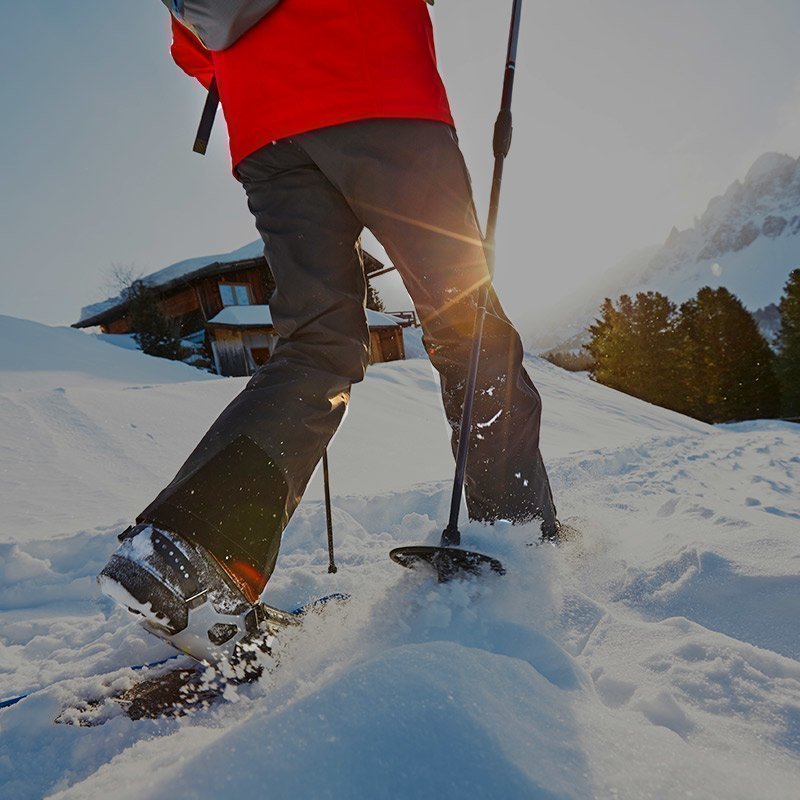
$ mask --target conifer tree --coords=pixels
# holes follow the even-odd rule
[[[670,408],[676,408],[681,404],[677,391],[678,366],[676,360],[676,306],[665,296],[657,292],[638,293],[632,307],[632,331],[638,342],[637,353],[638,357],[632,377],[639,389],[639,396],[651,403]]]
[[[677,408],[680,399],[676,394],[676,377],[677,371],[675,321],[676,307],[665,296],[656,292],[638,293],[634,301],[627,294],[620,297],[616,308],[608,297],[601,308],[601,317],[589,330],[593,337],[585,348],[594,360],[591,376],[603,384],[664,407]]]
[[[373,285],[371,281],[367,278],[367,297],[366,306],[368,309],[380,312],[385,312],[385,307],[383,301],[377,289]]]
[[[602,384],[621,391],[628,391],[628,383],[626,377],[626,359],[631,346],[630,319],[630,296],[622,295],[619,299],[617,308],[610,298],[606,298],[601,308],[600,317],[589,328],[591,338],[585,348],[595,362],[591,372],[592,378]]]
[[[175,360],[182,360],[188,353],[181,343],[174,326],[166,317],[160,307],[157,292],[145,284],[143,280],[137,278],[124,292],[124,296],[128,303],[128,320],[135,339],[143,352],[155,356]]]
[[[776,340],[778,355],[776,367],[781,385],[782,405],[782,413],[784,417],[792,419],[800,418],[800,269],[795,269],[791,273],[785,287],[779,306],[781,318],[781,329]]]
[[[681,357],[684,364],[683,382],[686,404],[681,410],[697,418],[710,422],[720,422],[777,416],[780,405],[780,392],[773,365],[774,356],[752,317],[737,298],[726,289],[703,287],[695,297],[681,306],[678,327]]]

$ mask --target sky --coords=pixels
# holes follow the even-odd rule
[[[513,109],[515,132],[505,176],[498,232],[497,286],[512,319],[528,319],[635,249],[663,242],[673,225],[684,228],[761,154],[772,150],[800,156],[800,58],[797,54],[800,8],[794,0],[572,0],[568,4],[525,0]],[[190,151],[204,97],[202,89],[171,64],[167,12],[159,1],[111,4],[99,1],[14,3],[9,5],[0,56],[2,124],[0,128],[0,312],[56,325],[76,322],[82,306],[109,296],[109,271],[117,264],[145,274],[186,258],[231,250],[257,238],[241,187],[231,178],[224,124],[215,128],[208,157]],[[485,213],[491,172],[491,131],[499,104],[511,0],[437,0],[435,15],[439,58],[482,217]],[[410,307],[394,276],[377,283],[391,309]]]

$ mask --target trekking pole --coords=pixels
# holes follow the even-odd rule
[[[402,566],[412,567],[424,562],[435,570],[440,583],[446,582],[459,573],[479,574],[487,567],[496,574],[505,575],[505,569],[500,561],[484,554],[458,549],[461,539],[458,524],[472,426],[473,408],[484,326],[495,267],[495,239],[504,161],[510,150],[512,134],[512,120],[511,107],[521,16],[522,0],[514,0],[512,11],[500,112],[495,123],[493,141],[494,167],[487,225],[483,244],[489,275],[478,293],[470,359],[468,369],[456,457],[456,467],[448,523],[442,534],[438,548],[425,545],[397,547],[390,551],[390,557]]]
[[[334,545],[333,536],[332,513],[330,490],[329,469],[327,447],[323,454],[323,475],[327,531],[329,560],[328,573],[333,574],[338,571],[334,559]]]
[[[487,225],[483,243],[490,278],[482,286],[478,298],[473,333],[473,342],[460,424],[455,473],[448,525],[442,533],[440,547],[457,547],[460,543],[461,535],[458,528],[458,521],[465,477],[466,466],[471,434],[474,399],[484,326],[495,267],[495,241],[504,163],[510,150],[512,135],[512,117],[511,108],[522,7],[522,0],[514,0],[512,14],[500,112],[495,123],[493,141],[494,165]]]

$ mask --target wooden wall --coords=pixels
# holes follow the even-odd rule
[[[127,317],[122,317],[106,325],[101,326],[101,328],[104,333],[117,334],[125,334],[130,332],[130,329]]]
[[[220,375],[229,376],[243,376],[253,374],[269,357],[278,340],[272,328],[238,330],[213,326],[211,330],[212,349],[215,356],[215,365]]]
[[[405,360],[405,355],[402,328],[373,329],[370,332],[370,363],[382,363],[397,360]]]
[[[189,286],[162,298],[161,301],[161,308],[166,317],[170,319],[187,315],[194,311],[198,310],[200,306],[197,294],[193,287]]]
[[[211,341],[215,364],[218,374],[226,376],[245,376],[249,374],[248,366],[246,361],[241,331],[218,328],[212,332]]]

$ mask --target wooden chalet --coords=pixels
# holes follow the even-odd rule
[[[217,373],[224,375],[249,375],[268,359],[276,339],[268,307],[268,300],[274,288],[274,281],[263,252],[263,244],[258,241],[227,255],[181,262],[142,279],[146,284],[157,291],[162,311],[175,325],[176,335],[204,347],[213,358]],[[402,319],[370,311],[371,363],[405,358],[401,328],[415,322],[412,312],[407,312]],[[72,326],[78,328],[99,326],[104,333],[123,334],[132,332],[128,317],[128,304],[122,295],[84,308],[80,320]],[[365,274],[370,278],[390,271],[378,260],[364,251]]]

